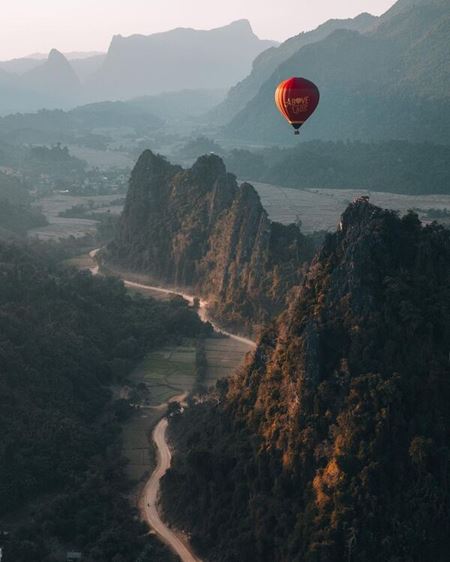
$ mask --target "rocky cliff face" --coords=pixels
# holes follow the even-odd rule
[[[337,562],[348,560],[360,562],[446,560],[449,546],[449,433],[450,367],[448,358],[450,337],[450,232],[436,225],[423,228],[414,214],[401,218],[362,200],[350,205],[343,216],[339,231],[329,236],[315,259],[294,302],[275,327],[265,332],[251,361],[230,383],[222,383],[210,402],[200,403],[172,422],[171,429],[178,453],[163,484],[165,512],[177,526],[189,529],[200,552],[210,561]]]
[[[213,312],[229,323],[243,324],[249,329],[252,324],[265,323],[284,307],[289,290],[301,281],[304,266],[312,257],[314,249],[311,241],[302,235],[296,225],[286,226],[270,221],[254,188],[248,184],[238,185],[234,176],[227,173],[222,160],[214,155],[202,156],[188,171],[170,164],[163,158],[146,150],[139,159],[131,177],[129,190],[117,237],[108,248],[107,259],[123,267],[151,275],[156,281],[171,285],[191,287],[209,300]]]

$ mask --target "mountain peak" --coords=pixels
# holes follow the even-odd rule
[[[446,26],[449,14],[449,0],[400,0],[378,19],[365,15],[347,21],[331,20],[315,30],[288,40],[281,46],[261,56],[250,77],[233,88],[222,105],[225,123],[224,134],[229,138],[267,144],[276,142],[289,143],[286,125],[273,108],[273,93],[282,76],[294,76],[301,69],[302,74],[317,83],[321,92],[321,104],[313,122],[302,130],[303,140],[384,140],[392,138],[448,144],[448,127],[441,126],[448,113],[448,95],[450,80],[448,61],[448,34]],[[385,106],[399,108],[390,113],[380,112],[378,104],[381,97]],[[428,103],[431,98],[440,103]]]
[[[253,30],[250,21],[247,19],[240,19],[232,22],[228,25],[223,27],[238,29],[249,32],[253,33]]]
[[[48,58],[48,62],[68,63],[67,59],[66,58],[61,52],[54,48],[52,48],[49,53]]]
[[[44,94],[50,99],[52,104],[63,106],[76,99],[79,92],[80,82],[74,70],[64,55],[56,49],[52,49],[49,54],[47,60],[40,65],[28,71],[21,76],[21,80],[23,84],[37,92]]]
[[[176,451],[170,473],[162,482],[163,508],[168,520],[189,531],[195,541],[214,534],[217,540],[205,542],[204,557],[210,560],[254,560],[261,551],[265,560],[321,560],[326,562],[392,560],[415,560],[446,560],[448,541],[440,497],[448,476],[442,469],[447,461],[450,386],[448,357],[449,325],[450,232],[436,225],[420,228],[411,214],[402,219],[359,198],[344,212],[344,219],[354,226],[348,237],[332,233],[299,292],[292,293],[292,307],[262,335],[255,354],[213,397],[187,409],[181,422],[170,421]],[[356,538],[350,557],[347,539],[349,527]],[[192,497],[200,507],[193,517]],[[436,495],[425,495],[423,489],[436,489]],[[235,553],[244,551],[249,554],[236,559]],[[398,529],[408,528],[407,534],[398,533]],[[283,525],[273,525],[283,517]],[[192,483],[188,491],[184,482]]]
[[[166,163],[167,161],[162,155],[156,154],[149,149],[145,149],[140,156],[137,162],[136,166],[141,167],[147,167],[159,164]]]
[[[193,175],[197,176],[198,175],[203,178],[212,179],[223,176],[227,173],[225,167],[223,160],[215,154],[211,153],[206,155],[200,156],[194,164],[191,169]]]
[[[366,196],[356,198],[352,203],[350,203],[341,217],[340,230],[345,233],[350,228],[357,225],[365,225],[372,219],[377,216],[381,215],[385,213],[389,213],[389,211],[385,211],[369,202],[369,198]]]
[[[230,324],[238,321],[250,332],[253,322],[263,323],[283,309],[287,293],[303,279],[304,264],[312,259],[314,250],[313,243],[301,235],[297,225],[286,226],[270,221],[254,188],[249,184],[237,185],[235,176],[228,173],[221,158],[215,154],[202,155],[190,169],[183,170],[148,151],[144,151],[133,170],[125,206],[115,240],[107,247],[108,259],[121,266],[151,274],[154,280],[176,286],[194,286],[197,295],[208,297],[211,313],[219,315]]]
[[[182,169],[180,167],[174,166],[168,162],[164,156],[152,152],[151,150],[147,149],[140,156],[132,173],[132,179],[136,180],[137,184],[144,180],[154,177],[165,177],[166,174],[171,175]],[[142,183],[146,184],[147,180]]]
[[[138,34],[127,37],[114,35],[105,60],[89,82],[91,99],[125,99],[145,95],[159,94],[164,92],[180,90],[180,84],[186,89],[227,89],[243,79],[250,72],[252,63],[259,54],[275,43],[260,39],[255,35],[248,20],[240,19],[227,25],[207,30],[201,30],[189,28],[179,28],[147,35]],[[151,68],[151,72],[142,72],[141,68]]]

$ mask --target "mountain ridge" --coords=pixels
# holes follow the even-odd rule
[[[398,14],[394,10],[381,17],[377,26],[370,32],[364,34],[338,29],[323,40],[305,46],[278,67],[243,110],[225,127],[224,134],[231,139],[289,143],[294,141],[288,135],[289,129],[273,107],[273,93],[280,77],[301,73],[318,84],[321,94],[321,103],[313,118],[301,129],[304,140],[383,140],[387,139],[425,141],[449,144],[450,92],[450,74],[445,63],[450,56],[449,43],[445,39],[450,28],[450,12],[448,4],[442,0],[431,0],[412,7],[405,5]]]
[[[238,185],[235,177],[227,172],[221,159],[213,154],[200,157],[189,170],[184,170],[147,150],[140,157],[132,173],[124,209],[116,238],[107,248],[105,256],[107,263],[148,274],[156,281],[174,286],[189,287],[208,300],[210,312],[229,326],[243,325],[247,333],[254,331],[257,325],[264,324],[283,309],[290,290],[302,280],[303,266],[313,257],[314,241],[302,235],[297,225],[283,225],[270,221],[254,188],[249,184]]]
[[[209,117],[216,122],[223,123],[235,116],[256,94],[259,89],[275,70],[277,66],[286,60],[303,46],[323,39],[337,29],[356,29],[360,31],[367,30],[377,22],[378,18],[367,13],[362,13],[354,18],[344,19],[330,19],[311,31],[304,32],[289,38],[278,46],[270,48],[264,51],[253,61],[251,73],[240,82],[231,88],[225,100],[216,108],[209,113]]]
[[[450,384],[448,349],[450,318],[450,231],[436,225],[423,227],[413,212],[400,219],[394,212],[377,208],[362,197],[346,209],[337,233],[328,235],[288,310],[261,336],[255,353],[231,381],[222,381],[211,396],[171,419],[170,432],[176,451],[172,465],[162,482],[162,504],[169,522],[190,533],[192,543],[210,562],[283,562],[356,560],[366,562],[405,559],[415,562],[431,559],[442,562],[447,559],[450,497],[446,491]]]
[[[51,75],[56,66],[55,50],[52,50],[46,61],[29,57],[0,62],[0,113],[26,112],[46,108],[66,108],[81,104],[108,100],[115,101],[184,90],[227,89],[249,72],[253,59],[263,50],[277,42],[269,40],[261,40],[254,33],[248,20],[238,20],[227,25],[210,30],[198,30],[190,28],[179,28],[149,35],[113,36],[107,53],[68,60],[62,55],[59,66],[59,80],[51,79]],[[73,57],[82,53],[69,53]],[[2,71],[9,71],[6,76]]]
[[[178,89],[219,88],[229,87],[249,71],[252,61],[260,52],[275,43],[267,40],[260,40],[254,33],[248,20],[238,20],[228,25],[208,30],[197,30],[190,28],[179,28],[149,35],[114,36],[105,59],[99,69],[88,81],[89,95],[96,98],[103,96],[105,91],[113,99],[155,94],[165,91],[174,91]],[[138,72],[137,68],[146,69],[149,65],[153,68],[151,78],[144,72]]]

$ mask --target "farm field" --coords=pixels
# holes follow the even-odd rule
[[[141,484],[134,488],[134,501],[137,501],[142,483],[154,467],[153,450],[151,446],[151,431],[165,411],[164,403],[174,397],[191,390],[195,381],[195,342],[187,339],[182,345],[165,347],[150,353],[138,364],[129,377],[129,384],[116,390],[115,394],[128,400],[136,406],[134,413],[122,426],[122,453],[128,460],[126,471],[130,479]],[[228,337],[213,337],[205,340],[205,347],[208,369],[207,386],[213,386],[218,379],[230,376],[243,361],[249,346]],[[91,269],[97,264],[88,254],[83,254],[66,262],[81,269]],[[173,296],[148,289],[127,288],[129,291],[164,300]],[[139,277],[138,281],[145,282],[145,278]]]
[[[174,397],[192,389],[195,378],[195,350],[193,342],[187,341],[182,346],[168,346],[160,350],[148,354],[138,366],[134,369],[129,378],[131,385],[123,390],[125,396],[137,406],[135,412],[123,426],[122,437],[123,446],[122,453],[128,459],[127,474],[133,480],[138,482],[142,480],[145,475],[153,469],[153,460],[151,446],[151,432],[155,424],[165,411],[163,403]],[[139,399],[134,399],[135,394],[139,395]]]
[[[152,406],[156,406],[166,401],[173,396],[191,390],[195,379],[195,348],[193,342],[187,342],[181,346],[169,346],[148,354],[140,364],[133,372],[130,378],[133,383],[144,383],[149,391],[148,405]]]
[[[97,167],[101,169],[116,168],[131,168],[135,162],[133,158],[124,152],[109,150],[101,150],[74,145],[68,145],[70,154],[86,162],[91,169]]]
[[[150,446],[152,429],[165,410],[163,403],[178,395],[191,390],[195,381],[195,343],[187,341],[182,346],[168,346],[160,350],[148,354],[129,376],[131,387],[124,388],[125,396],[132,401],[133,389],[142,389],[143,384],[149,392],[143,400],[141,391],[141,401],[132,417],[124,424],[122,433],[123,447],[123,455],[128,459],[127,474],[132,480],[139,482],[152,470],[154,461]],[[214,386],[218,379],[230,376],[243,361],[248,348],[246,345],[229,338],[207,338],[205,344],[208,366],[207,386]]]
[[[260,195],[263,205],[272,220],[286,224],[300,220],[302,231],[308,233],[320,230],[334,231],[343,212],[349,203],[356,197],[363,195],[370,195],[370,201],[376,205],[405,213],[409,209],[419,209],[418,214],[424,223],[431,222],[432,218],[428,216],[426,211],[430,209],[449,210],[449,216],[437,220],[445,225],[450,227],[450,195],[404,195],[381,192],[370,192],[363,190],[305,189],[299,190],[251,181]],[[97,221],[92,219],[58,217],[59,213],[79,204],[88,205],[91,200],[95,207],[95,212],[117,214],[121,213],[123,205],[110,205],[111,202],[118,199],[119,195],[81,196],[71,196],[60,193],[41,199],[38,203],[50,224],[29,230],[28,236],[48,240],[69,237],[81,237],[87,234],[95,235]]]
[[[127,476],[134,482],[139,483],[148,474],[154,469],[154,463],[153,452],[151,448],[151,431],[160,418],[163,411],[149,408],[143,408],[139,413],[135,413],[122,427],[122,454],[128,461],[126,468]],[[139,493],[139,486],[133,491],[136,495],[136,500]]]
[[[71,208],[76,205],[83,205],[88,206],[91,200],[95,207],[95,212],[101,213],[109,211],[112,214],[120,214],[123,205],[115,205],[111,206],[111,202],[120,198],[117,194],[110,195],[88,196],[72,196],[61,193],[57,193],[45,198],[39,199],[38,204],[50,224],[44,226],[35,228],[28,231],[28,237],[38,238],[42,240],[56,240],[73,236],[77,238],[89,234],[95,236],[97,221],[92,219],[59,217],[59,213]]]
[[[63,264],[70,266],[78,268],[76,269],[86,270],[96,266],[95,262],[90,256],[86,254],[81,255],[70,259],[65,260]]]
[[[225,377],[229,377],[243,362],[248,349],[248,345],[230,338],[209,338],[205,340],[205,347],[208,371],[207,386],[213,386],[217,380]]]
[[[365,190],[311,189],[296,189],[249,181],[258,191],[263,205],[272,220],[287,224],[300,219],[302,223],[302,231],[306,233],[321,230],[334,230],[338,224],[340,216],[351,201],[356,197],[369,194],[371,202],[381,207],[398,210],[402,213],[414,208],[425,210],[430,209],[450,210],[450,195],[404,195],[382,192],[369,192]],[[423,222],[429,222],[426,213],[418,213]],[[446,224],[445,220],[440,220],[441,224]],[[447,218],[447,226],[450,222],[450,218]]]

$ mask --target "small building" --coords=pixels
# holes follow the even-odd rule
[[[82,559],[82,554],[81,552],[71,551],[66,553],[66,562],[77,562]]]

